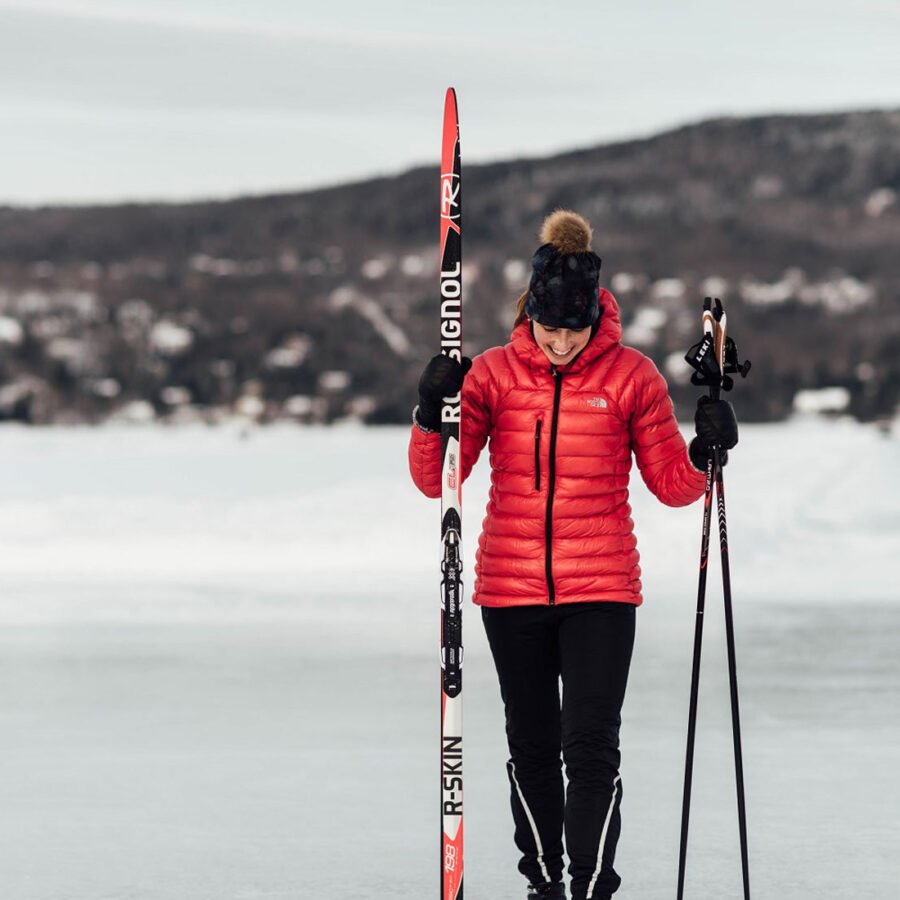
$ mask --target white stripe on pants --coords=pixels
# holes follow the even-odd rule
[[[615,806],[619,785],[621,778],[617,774],[613,784],[613,792],[611,800],[606,816],[601,834],[596,866],[593,874],[588,886],[586,897],[590,898],[600,872],[602,867],[602,858],[610,822]]]
[[[520,786],[515,774],[515,764],[510,760],[508,764],[511,776],[515,785],[520,802],[525,812],[533,834],[537,851],[537,860],[541,868],[542,873],[546,882],[550,883],[550,877],[544,861],[542,843],[532,814],[526,802]]]

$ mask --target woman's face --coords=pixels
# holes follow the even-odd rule
[[[575,357],[589,342],[591,335],[591,328],[587,327],[576,330],[544,326],[533,320],[533,334],[538,345],[552,363],[556,365],[563,365],[572,361]]]

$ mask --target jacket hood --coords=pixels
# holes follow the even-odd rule
[[[600,289],[598,301],[601,312],[599,327],[587,345],[573,361],[557,368],[564,373],[579,371],[620,341],[622,337],[622,330],[618,305],[613,295],[605,289]],[[550,362],[533,337],[530,320],[526,319],[513,329],[510,337],[512,348],[521,360],[532,369],[542,369],[549,368]]]

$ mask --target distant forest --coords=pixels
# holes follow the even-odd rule
[[[49,208],[0,208],[0,418],[36,423],[104,421],[109,418],[176,421],[242,416],[257,420],[408,422],[420,366],[437,350],[438,161],[434,166],[326,190],[216,202]],[[601,281],[620,301],[626,342],[649,354],[665,375],[682,418],[691,414],[698,389],[689,386],[682,355],[697,338],[701,298],[720,295],[728,308],[730,331],[754,369],[735,397],[742,421],[779,421],[798,409],[849,415],[866,422],[896,415],[900,386],[900,110],[823,115],[716,119],[643,139],[554,156],[467,167],[463,142],[464,313],[466,349],[471,355],[508,339],[515,300],[526,285],[541,219],[555,207],[573,208],[590,219],[602,264]]]

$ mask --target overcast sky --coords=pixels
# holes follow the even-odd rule
[[[715,115],[900,106],[900,2],[896,0],[761,0],[735,4],[717,0],[655,0],[519,3],[490,0],[457,0],[443,5],[414,0],[325,2],[286,0],[0,0],[0,204],[220,197],[312,187],[438,161],[443,94],[449,84],[458,88],[463,162],[539,155],[652,132]]]

